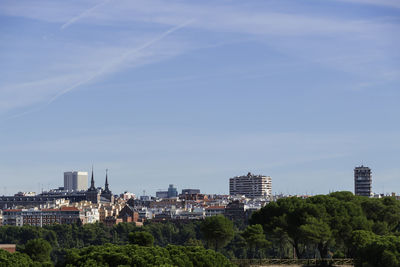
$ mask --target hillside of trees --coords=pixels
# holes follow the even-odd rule
[[[137,266],[231,266],[229,259],[276,258],[354,258],[357,267],[376,266],[400,266],[400,201],[390,197],[375,199],[354,196],[351,192],[337,192],[327,195],[319,195],[304,199],[293,197],[281,199],[266,206],[253,214],[248,222],[233,222],[222,216],[210,217],[202,221],[147,222],[142,228],[130,223],[122,223],[109,228],[100,223],[81,225],[54,225],[41,228],[29,226],[18,227],[6,226],[0,227],[0,243],[17,243],[17,253],[13,254],[0,250],[0,266],[77,266],[116,266],[120,265]],[[147,255],[144,259],[141,255]]]

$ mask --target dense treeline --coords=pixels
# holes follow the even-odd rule
[[[28,226],[18,227],[0,226],[0,243],[15,243],[19,252],[13,255],[0,252],[0,267],[5,262],[21,261],[23,267],[39,263],[46,266],[71,264],[75,265],[84,261],[97,261],[99,266],[109,266],[108,262],[101,262],[109,254],[117,254],[128,249],[133,253],[146,253],[155,250],[154,257],[168,253],[174,248],[185,254],[192,261],[193,251],[211,254],[210,249],[218,252],[215,257],[240,258],[319,258],[355,258],[357,266],[400,266],[400,202],[390,197],[375,199],[354,196],[351,192],[337,192],[327,195],[320,195],[305,199],[293,197],[281,199],[266,206],[252,215],[248,225],[233,222],[222,216],[210,217],[203,221],[149,222],[142,227],[137,227],[131,223],[122,223],[109,228],[100,223],[81,225],[54,225],[41,228]],[[97,258],[85,257],[85,252],[96,251]],[[167,258],[165,264],[180,265],[172,259]],[[151,266],[157,259],[149,259],[143,266]],[[132,259],[128,259],[126,265],[132,265]],[[106,254],[99,257],[100,250]],[[199,258],[206,260],[205,256]]]
[[[195,266],[214,267],[224,267],[233,266],[228,259],[221,254],[211,250],[207,250],[200,247],[188,247],[169,245],[165,247],[150,247],[134,245],[113,245],[109,244],[102,246],[92,246],[81,249],[72,249],[67,251],[65,265],[78,266],[87,266],[91,264],[94,266],[169,266],[190,267]]]
[[[183,245],[194,242],[201,239],[200,227],[201,221],[195,221],[186,223],[177,221],[179,222],[152,223],[148,223],[142,227],[137,227],[132,223],[121,223],[112,227],[108,227],[101,223],[78,225],[74,224],[70,225],[62,225],[56,224],[49,226],[44,226],[43,228],[32,226],[24,226],[20,227],[10,226],[6,226],[0,227],[0,243],[14,243],[22,248],[28,240],[42,238],[49,242],[53,248],[79,248],[94,245],[102,245],[107,243],[120,244],[125,244],[129,243],[129,234],[133,232],[143,231],[152,234],[155,240],[155,245],[161,246],[165,246],[169,244]]]
[[[400,202],[391,197],[377,199],[355,196],[349,192],[337,192],[327,195],[318,195],[304,200],[296,197],[281,199],[268,205],[251,216],[250,224],[261,224],[272,242],[275,253],[281,257],[289,257],[308,258],[319,257],[323,258],[334,257],[342,257],[355,258],[357,266],[400,266],[399,226],[400,222]],[[385,261],[384,265],[381,260]]]

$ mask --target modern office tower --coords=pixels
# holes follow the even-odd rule
[[[370,197],[372,194],[372,182],[371,169],[362,165],[359,167],[355,167],[354,172],[354,179],[355,195],[364,196]]]
[[[177,188],[175,188],[173,184],[169,184],[168,191],[168,198],[170,198],[177,197],[178,195]]]
[[[249,172],[246,176],[237,176],[233,178],[230,178],[230,182],[229,187],[230,195],[244,195],[250,198],[264,197],[266,198],[272,196],[272,180],[270,176],[254,175]]]
[[[80,191],[85,190],[87,189],[88,181],[88,173],[86,172],[75,171],[71,172],[64,172],[64,190],[71,191]]]

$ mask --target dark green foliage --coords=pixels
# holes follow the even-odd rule
[[[37,239],[32,239],[30,240],[26,243],[24,251],[32,260],[40,262],[49,262],[50,260],[50,255],[52,247],[51,246],[46,240],[39,238]]]
[[[11,266],[18,266],[17,261],[29,261],[23,266],[65,266],[70,259],[79,259],[81,266],[105,266],[106,262],[122,265],[133,263],[131,259],[124,249],[116,249],[117,245],[124,247],[135,247],[134,251],[139,251],[153,259],[147,259],[135,252],[131,252],[138,266],[145,266],[161,264],[167,266],[173,264],[180,266],[207,266],[223,255],[231,259],[262,258],[268,257],[281,258],[317,258],[344,257],[357,259],[357,267],[378,266],[400,266],[400,243],[398,239],[400,235],[400,201],[390,197],[375,199],[354,196],[351,192],[337,192],[327,195],[319,195],[304,199],[294,197],[281,199],[266,206],[253,214],[250,220],[250,226],[234,223],[222,216],[210,217],[203,221],[192,221],[146,222],[141,228],[132,223],[121,223],[110,228],[100,223],[80,225],[61,225],[57,224],[41,228],[30,226],[16,227],[6,226],[0,227],[0,243],[16,243],[18,252],[28,252],[32,259],[20,253],[9,255],[2,251],[0,263],[17,262]],[[205,245],[222,253],[213,255],[201,248]],[[40,249],[39,245],[47,243],[51,245],[50,249]],[[36,244],[43,253],[33,253]],[[95,254],[86,257],[81,250]],[[168,245],[186,245],[186,249]],[[114,245],[103,246],[109,242]],[[165,255],[169,260],[162,260]],[[96,249],[99,245],[103,248]],[[45,245],[41,248],[49,247]]]
[[[33,263],[32,259],[27,255],[19,252],[14,253],[10,253],[4,250],[0,249],[0,267],[11,267],[9,266],[18,267],[22,267],[31,266]]]
[[[232,221],[221,215],[216,216],[208,217],[201,223],[200,229],[209,247],[213,248],[218,251],[226,245],[233,238],[234,234],[234,230]]]
[[[322,258],[343,256],[354,257],[364,251],[356,244],[364,239],[361,238],[355,239],[354,233],[366,233],[377,238],[370,238],[371,242],[369,248],[377,245],[384,250],[375,254],[369,254],[386,260],[385,264],[378,262],[384,266],[392,262],[396,263],[397,257],[400,247],[393,246],[388,248],[385,244],[386,240],[394,240],[394,234],[399,235],[400,215],[400,201],[390,197],[375,199],[355,196],[349,192],[336,192],[329,195],[319,195],[304,199],[294,197],[281,199],[268,205],[259,211],[254,213],[250,220],[250,224],[261,224],[266,232],[280,246],[272,246],[280,250],[275,253],[282,257],[291,257],[290,250],[285,249],[286,244],[293,247],[298,258],[312,258],[317,256]],[[369,262],[373,266],[380,266]]]
[[[396,267],[400,266],[400,237],[392,235],[380,236],[368,231],[359,230],[354,232],[352,237],[353,245],[355,249],[356,267],[378,267],[382,266],[389,267]]]
[[[261,258],[265,257],[265,252],[266,248],[270,246],[272,244],[268,241],[267,241],[262,227],[259,223],[255,225],[251,225],[246,228],[241,235],[244,239],[246,243],[246,245],[248,249],[248,258]]]
[[[131,244],[136,244],[140,246],[153,246],[154,240],[154,238],[150,233],[141,231],[139,232],[133,232],[129,233],[129,240]]]
[[[68,250],[67,255],[66,265],[75,266],[91,266],[90,264],[94,264],[93,266],[119,266],[123,265],[132,266],[178,266],[182,267],[199,266],[216,266],[234,266],[223,255],[210,250],[198,247],[186,247],[170,245],[164,248],[160,247],[146,247],[135,245],[130,245],[120,246],[108,244],[103,246],[93,246],[80,249],[72,249]]]

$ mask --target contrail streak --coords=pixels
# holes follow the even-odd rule
[[[49,105],[61,96],[78,87],[93,80],[94,79],[102,75],[112,72],[114,68],[121,64],[131,55],[136,54],[145,49],[160,41],[169,35],[185,27],[195,20],[192,19],[173,27],[154,38],[140,46],[136,48],[129,50],[120,56],[116,59],[100,69],[96,72],[68,87],[63,90],[53,97],[43,105],[37,108],[18,114],[9,117],[2,120],[4,121],[23,116],[40,110]]]
[[[101,68],[100,70],[88,77],[63,90],[48,101],[47,104],[51,104],[53,102],[59,97],[72,90],[106,73],[112,72],[113,68],[114,68],[124,62],[130,55],[139,53],[141,51],[147,48],[160,41],[169,35],[180,29],[185,27],[195,20],[192,19],[173,27],[153,39],[138,47],[128,51],[122,55],[112,62]]]
[[[76,22],[81,19],[87,16],[96,9],[104,5],[110,1],[111,0],[106,0],[86,10],[77,16],[74,17],[69,20],[61,26],[61,30],[62,30],[68,27]]]

